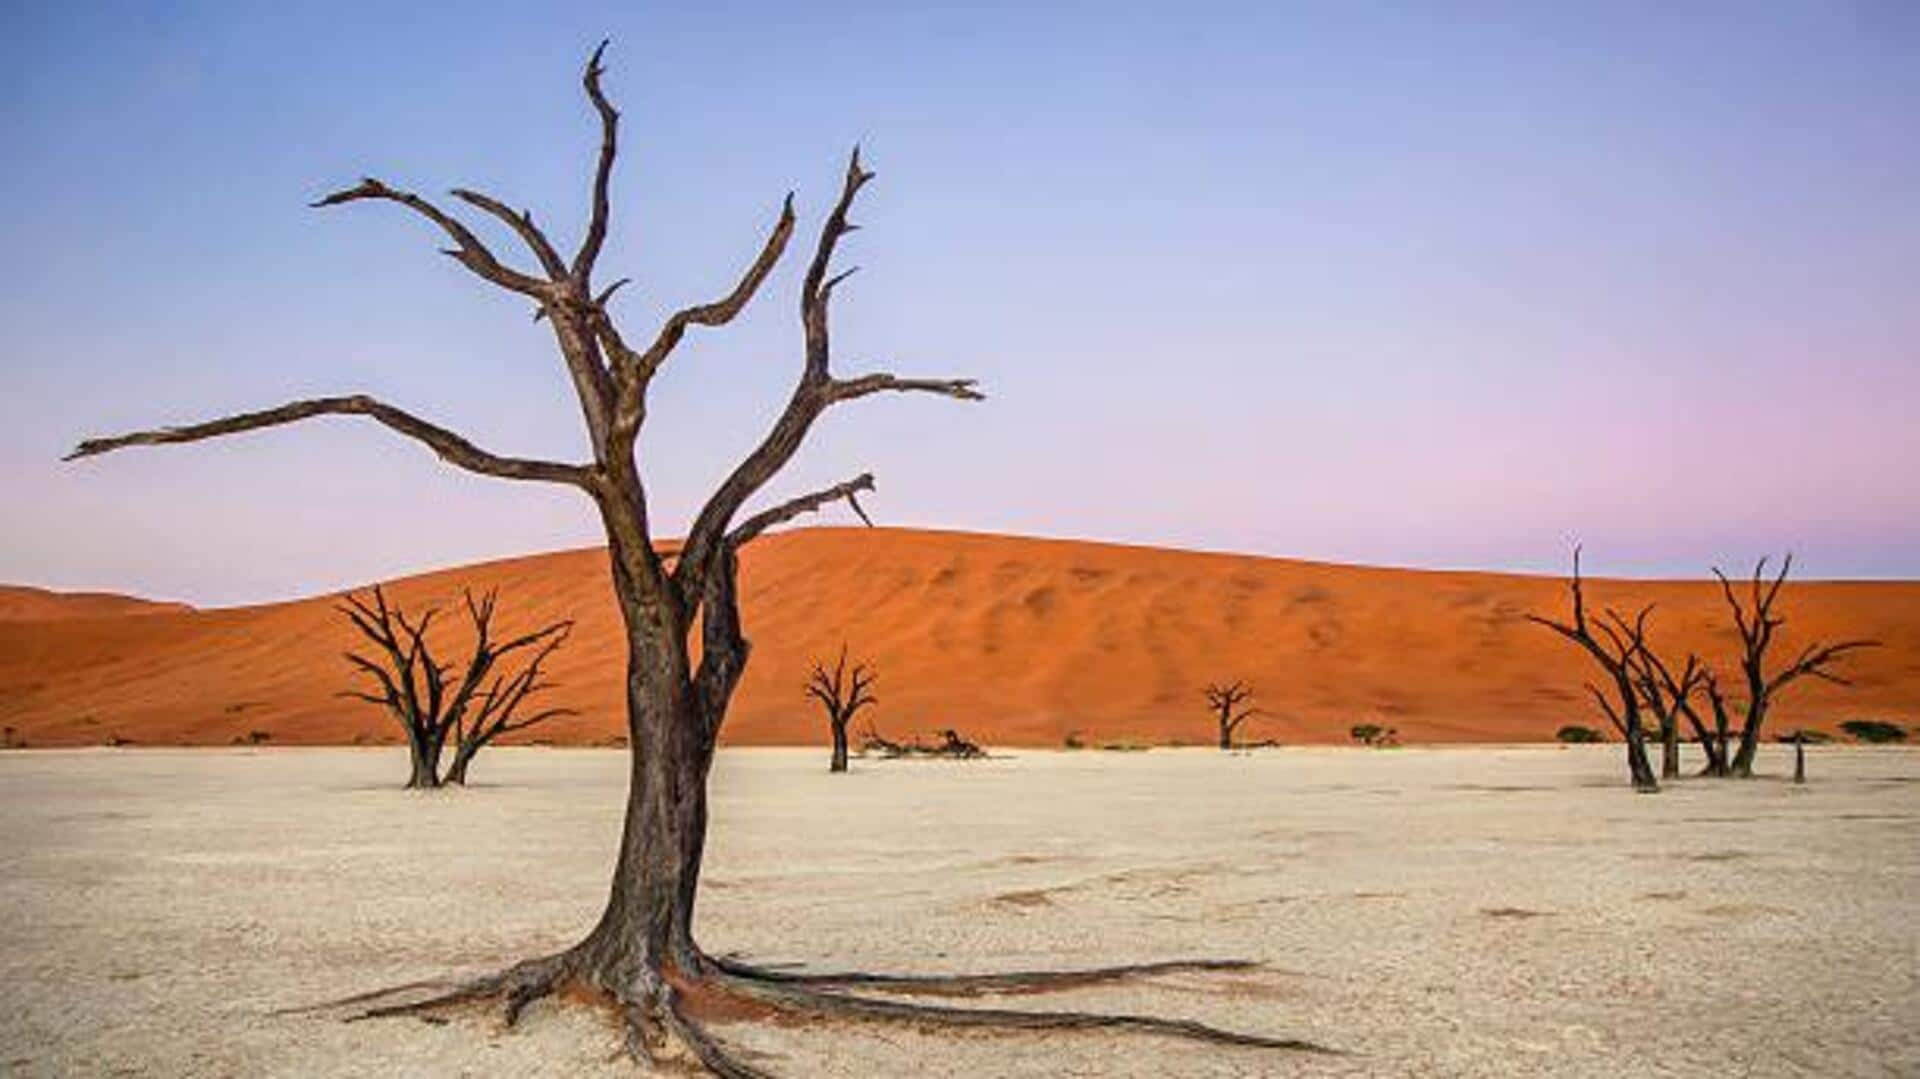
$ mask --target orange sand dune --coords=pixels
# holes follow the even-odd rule
[[[42,621],[165,612],[184,612],[192,609],[185,604],[154,601],[111,593],[79,592],[62,592],[33,587],[0,585],[0,621]]]
[[[1383,721],[1409,741],[1545,740],[1566,721],[1599,726],[1580,687],[1592,675],[1580,656],[1522,615],[1564,609],[1560,580],[1497,574],[1392,570],[1088,543],[921,531],[820,528],[767,537],[744,553],[743,581],[749,633],[759,642],[724,736],[735,745],[823,742],[824,723],[800,692],[810,658],[832,654],[844,639],[881,671],[874,722],[896,737],[951,724],[991,744],[1057,746],[1073,731],[1090,743],[1118,740],[1207,742],[1213,735],[1199,690],[1208,679],[1249,679],[1269,717],[1250,723],[1247,738],[1340,743],[1354,722]],[[376,708],[334,696],[350,680],[339,653],[356,642],[328,596],[269,606],[105,616],[89,598],[85,617],[0,622],[0,718],[29,744],[95,744],[117,737],[145,744],[223,744],[254,730],[281,744],[394,740],[392,725]],[[502,630],[568,617],[579,623],[572,643],[555,658],[555,701],[583,711],[532,733],[558,743],[599,743],[624,731],[619,702],[622,650],[602,550],[542,554],[395,581],[389,592],[405,605],[453,603],[463,586],[502,589]],[[1828,727],[1851,716],[1920,721],[1920,582],[1789,583],[1782,653],[1810,637],[1873,636],[1888,646],[1851,661],[1852,689],[1804,680],[1782,704],[1776,722]],[[1669,651],[1699,650],[1726,666],[1731,638],[1717,586],[1707,582],[1593,582],[1594,601],[1624,605],[1657,600],[1656,643]]]

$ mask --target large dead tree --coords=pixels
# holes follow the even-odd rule
[[[1651,607],[1642,608],[1631,621],[1609,607],[1601,620],[1591,619],[1587,610],[1580,565],[1581,549],[1576,545],[1573,555],[1573,571],[1569,587],[1573,617],[1569,623],[1534,614],[1527,615],[1528,620],[1554,631],[1583,650],[1603,671],[1609,684],[1606,690],[1589,682],[1586,687],[1600,709],[1626,742],[1630,781],[1637,791],[1656,792],[1660,785],[1649,762],[1640,714],[1640,690],[1635,677],[1635,659],[1646,650],[1645,639]]]
[[[832,744],[830,772],[846,772],[848,767],[848,727],[854,716],[862,709],[878,702],[871,692],[876,675],[866,663],[855,663],[849,671],[848,647],[844,642],[837,660],[831,669],[819,661],[814,662],[805,690],[807,695],[818,701],[827,714],[831,732]]]
[[[1233,750],[1235,734],[1246,720],[1260,713],[1258,709],[1244,706],[1253,698],[1253,689],[1241,680],[1230,683],[1210,683],[1203,690],[1209,708],[1215,713],[1219,749]]]
[[[492,590],[477,602],[470,591],[463,596],[474,636],[468,659],[454,679],[451,666],[434,658],[427,633],[439,611],[431,608],[412,619],[376,585],[369,598],[347,593],[337,608],[377,650],[375,657],[350,650],[343,655],[371,684],[371,690],[346,690],[341,695],[378,705],[400,724],[407,738],[411,764],[408,788],[440,788],[445,782],[464,786],[473,756],[500,735],[522,730],[573,711],[562,708],[522,711],[524,705],[551,685],[542,679],[543,664],[567,639],[573,623],[564,620],[506,640],[494,640],[491,630],[498,596]],[[523,666],[509,673],[501,664],[522,651],[529,655]],[[456,751],[451,765],[443,775],[439,764],[449,743]]]
[[[608,231],[620,116],[603,91],[602,44],[585,67],[583,87],[598,117],[600,138],[584,238],[568,259],[529,214],[480,191],[454,189],[452,198],[496,220],[522,242],[538,268],[513,267],[464,223],[427,198],[371,178],[319,199],[317,207],[379,202],[409,211],[446,236],[446,254],[476,277],[529,301],[549,329],[578,399],[592,456],[580,463],[500,455],[409,411],[364,395],[316,398],[206,422],[83,441],[71,456],[87,457],[126,447],[192,442],[329,415],[363,416],[425,444],[451,464],[485,476],[569,486],[588,497],[604,526],[627,658],[626,696],[631,764],[625,823],[609,896],[597,925],[575,946],[435,996],[369,1007],[366,1016],[416,1013],[478,998],[502,998],[509,1023],[531,1002],[569,985],[617,1002],[634,1056],[655,1060],[692,1060],[721,1075],[757,1074],[713,1039],[699,1022],[701,1014],[761,1015],[770,1010],[926,1025],[1044,1029],[1123,1028],[1225,1043],[1288,1049],[1313,1048],[1298,1041],[1230,1033],[1187,1021],[1082,1013],[949,1008],[860,995],[857,988],[930,993],[1047,988],[1158,973],[1164,966],[927,979],[782,972],[712,956],[695,944],[693,922],[708,825],[708,777],[719,733],[749,656],[737,590],[739,550],[769,529],[873,490],[867,473],[743,516],[748,503],[792,460],[818,419],[832,407],[884,393],[921,393],[961,400],[981,399],[972,379],[835,374],[829,320],[831,301],[849,273],[832,268],[856,197],[874,177],[854,152],[800,284],[801,360],[793,390],[771,426],[703,504],[672,559],[658,549],[635,445],[648,413],[649,389],[691,329],[727,325],[745,308],[780,260],[796,227],[791,194],[739,279],[719,299],[678,309],[648,339],[628,338],[609,303],[625,279],[602,285],[595,277]]]
[[[1792,567],[1792,554],[1784,556],[1778,573],[1770,581],[1766,575],[1767,558],[1758,559],[1750,581],[1749,598],[1743,602],[1729,578],[1716,566],[1713,571],[1720,583],[1741,641],[1740,667],[1746,683],[1745,711],[1736,752],[1726,766],[1730,776],[1750,777],[1766,718],[1777,694],[1802,677],[1810,676],[1843,686],[1851,683],[1828,670],[1832,664],[1852,652],[1878,646],[1880,642],[1864,639],[1847,640],[1835,644],[1809,643],[1783,667],[1769,671],[1767,654],[1786,618],[1775,611],[1779,595]]]

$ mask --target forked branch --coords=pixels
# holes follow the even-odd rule
[[[436,224],[457,246],[442,251],[482,278],[499,286],[545,302],[557,295],[555,284],[506,267],[481,240],[461,222],[428,201],[410,192],[391,187],[369,176],[354,187],[338,190],[310,204],[317,209],[358,201],[371,200],[389,201],[406,207]]]
[[[792,396],[771,429],[713,493],[692,524],[673,578],[678,594],[691,603],[706,593],[703,581],[716,567],[716,552],[743,532],[748,539],[770,525],[825,504],[831,497],[795,509],[792,502],[763,522],[758,516],[730,532],[735,514],[795,455],[815,420],[832,404],[887,390],[927,392],[962,400],[984,399],[972,379],[912,379],[876,373],[843,382],[832,377],[828,316],[833,289],[848,274],[830,275],[833,256],[842,237],[856,228],[847,218],[859,190],[875,175],[862,166],[857,147],[850,158],[840,195],[824,223],[803,283],[801,301],[805,343],[805,363]],[[858,513],[851,490],[845,494]]]
[[[852,510],[867,526],[872,527],[873,522],[858,501],[858,494],[875,490],[874,477],[868,472],[851,480],[792,499],[754,515],[732,530],[727,537],[728,546],[736,548],[752,540],[769,528],[807,513],[815,512],[836,501],[845,501]]]
[[[715,327],[729,323],[742,312],[781,258],[791,237],[796,220],[793,205],[793,196],[790,192],[784,200],[781,212],[763,247],[731,291],[719,300],[678,310],[666,320],[652,345],[638,355],[626,352],[621,369],[626,393],[638,392],[679,344],[689,327],[695,325]]]
[[[557,282],[565,279],[568,272],[566,265],[542,230],[536,225],[530,211],[515,211],[493,197],[470,189],[456,188],[451,191],[452,195],[500,220],[518,234],[539,262],[550,279]]]

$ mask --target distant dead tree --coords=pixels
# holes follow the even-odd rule
[[[940,741],[929,745],[916,736],[911,742],[898,742],[884,736],[870,722],[862,738],[862,755],[874,754],[886,759],[917,758],[935,758],[969,760],[986,758],[987,754],[983,747],[971,741],[954,729],[946,728],[939,731]]]
[[[690,1062],[724,1076],[755,1074],[705,1030],[700,1014],[841,1016],[922,1026],[1145,1031],[1213,1043],[1304,1049],[1298,1040],[1232,1034],[1193,1022],[1087,1013],[956,1009],[857,995],[858,988],[940,992],[939,980],[799,975],[710,954],[696,943],[693,927],[709,822],[708,781],[720,732],[749,658],[739,598],[739,551],[768,530],[839,503],[859,513],[858,497],[876,486],[868,473],[746,513],[746,508],[792,461],[821,417],[841,405],[882,395],[912,394],[971,401],[983,398],[971,379],[903,377],[881,371],[845,376],[835,371],[829,308],[851,271],[833,268],[856,198],[874,176],[854,151],[800,279],[797,309],[801,329],[796,379],[776,418],[701,505],[675,552],[658,547],[638,446],[650,409],[650,388],[692,329],[728,325],[742,313],[781,260],[797,224],[790,194],[755,255],[723,296],[676,310],[645,338],[629,339],[611,301],[626,279],[605,283],[595,278],[610,229],[620,114],[604,92],[603,42],[586,64],[581,83],[597,118],[597,151],[581,243],[567,258],[531,214],[480,191],[456,187],[450,195],[516,237],[533,266],[513,265],[462,220],[427,198],[370,177],[318,199],[314,206],[390,205],[417,217],[445,236],[444,252],[465,271],[529,304],[549,332],[579,406],[590,455],[581,462],[498,455],[412,412],[364,394],[311,398],[207,421],[81,441],[69,460],[135,447],[189,443],[329,416],[363,417],[427,446],[448,463],[483,476],[568,487],[587,498],[606,534],[612,592],[622,620],[630,769],[622,836],[605,904],[596,925],[575,944],[433,997],[388,1004],[361,997],[362,1016],[419,1014],[478,999],[501,1000],[510,1025],[530,1002],[566,989],[616,1005],[631,1055],[671,1067]],[[1037,972],[991,982],[1031,990],[1074,987],[1162,972],[1165,963],[1092,971]],[[710,421],[692,429],[703,438],[729,440]],[[978,986],[981,980],[955,977],[945,987]]]
[[[1878,641],[1863,639],[1846,640],[1835,644],[1809,643],[1785,667],[1769,672],[1766,655],[1786,617],[1775,612],[1779,595],[1792,567],[1792,554],[1784,556],[1778,574],[1769,581],[1766,576],[1767,557],[1757,560],[1750,582],[1749,598],[1743,601],[1726,575],[1717,567],[1713,568],[1741,640],[1740,667],[1746,683],[1745,711],[1737,750],[1725,766],[1727,775],[1750,778],[1763,726],[1776,695],[1803,676],[1810,676],[1841,685],[1851,684],[1828,669],[1831,664],[1852,652],[1880,645]]]
[[[439,610],[431,609],[412,619],[376,585],[368,599],[348,593],[338,607],[359,633],[378,648],[378,660],[350,650],[344,658],[372,682],[375,691],[349,690],[340,695],[380,705],[401,725],[409,746],[412,769],[407,788],[439,788],[445,783],[464,785],[474,755],[497,738],[573,712],[562,707],[523,712],[523,705],[552,685],[542,679],[543,664],[568,638],[572,623],[566,620],[499,642],[491,634],[498,593],[491,590],[477,602],[470,591],[463,596],[473,631],[473,644],[466,663],[451,684],[452,667],[434,658],[426,635]],[[517,671],[507,672],[501,662],[522,651],[529,657]],[[453,762],[443,774],[439,763],[448,744],[455,748]]]
[[[1247,719],[1260,714],[1259,709],[1243,706],[1253,698],[1253,689],[1243,681],[1228,683],[1210,683],[1204,689],[1204,695],[1209,707],[1215,714],[1218,732],[1219,749],[1226,750],[1234,749],[1234,737],[1240,727]]]
[[[831,671],[821,662],[815,660],[805,692],[819,702],[827,714],[832,735],[831,772],[846,772],[848,765],[848,725],[862,708],[878,703],[871,693],[876,675],[866,663],[855,663],[849,672],[848,646],[844,643]]]
[[[941,743],[933,749],[932,755],[961,759],[980,759],[986,756],[985,750],[978,744],[968,739],[953,728],[945,728],[938,732],[941,737]]]
[[[1586,687],[1605,716],[1625,740],[1631,783],[1637,791],[1656,792],[1660,784],[1649,762],[1640,714],[1640,691],[1635,678],[1635,660],[1645,649],[1646,626],[1652,607],[1642,608],[1631,622],[1609,608],[1601,621],[1588,617],[1580,568],[1581,548],[1576,546],[1573,553],[1573,571],[1570,583],[1572,621],[1564,622],[1529,613],[1526,619],[1554,631],[1586,652],[1607,676],[1608,691],[1588,682]]]

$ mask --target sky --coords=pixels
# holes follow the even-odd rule
[[[598,521],[575,491],[471,477],[368,421],[333,418],[216,442],[59,462],[77,439],[337,393],[369,392],[455,428],[498,453],[583,459],[585,436],[550,337],[527,307],[437,255],[433,229],[395,206],[306,207],[322,193],[370,174],[435,197],[465,184],[526,207],[567,247],[578,239],[597,132],[577,79],[602,36],[625,139],[602,278],[634,277],[614,306],[630,338],[729,287],[791,189],[805,230],[753,307],[733,326],[692,336],[657,382],[642,454],[659,533],[674,535],[780,408],[799,368],[798,274],[853,143],[875,169],[842,260],[862,267],[835,301],[836,369],[980,378],[988,402],[878,397],[832,410],[769,499],[874,470],[881,524],[1108,540],[1360,563],[1556,572],[1580,539],[1592,573],[1688,577],[1790,548],[1809,577],[1920,577],[1920,6],[1900,0],[1803,3],[819,3],[361,5],[11,3],[0,8],[1,475],[0,580],[228,604],[286,598],[440,566],[599,542]]]

